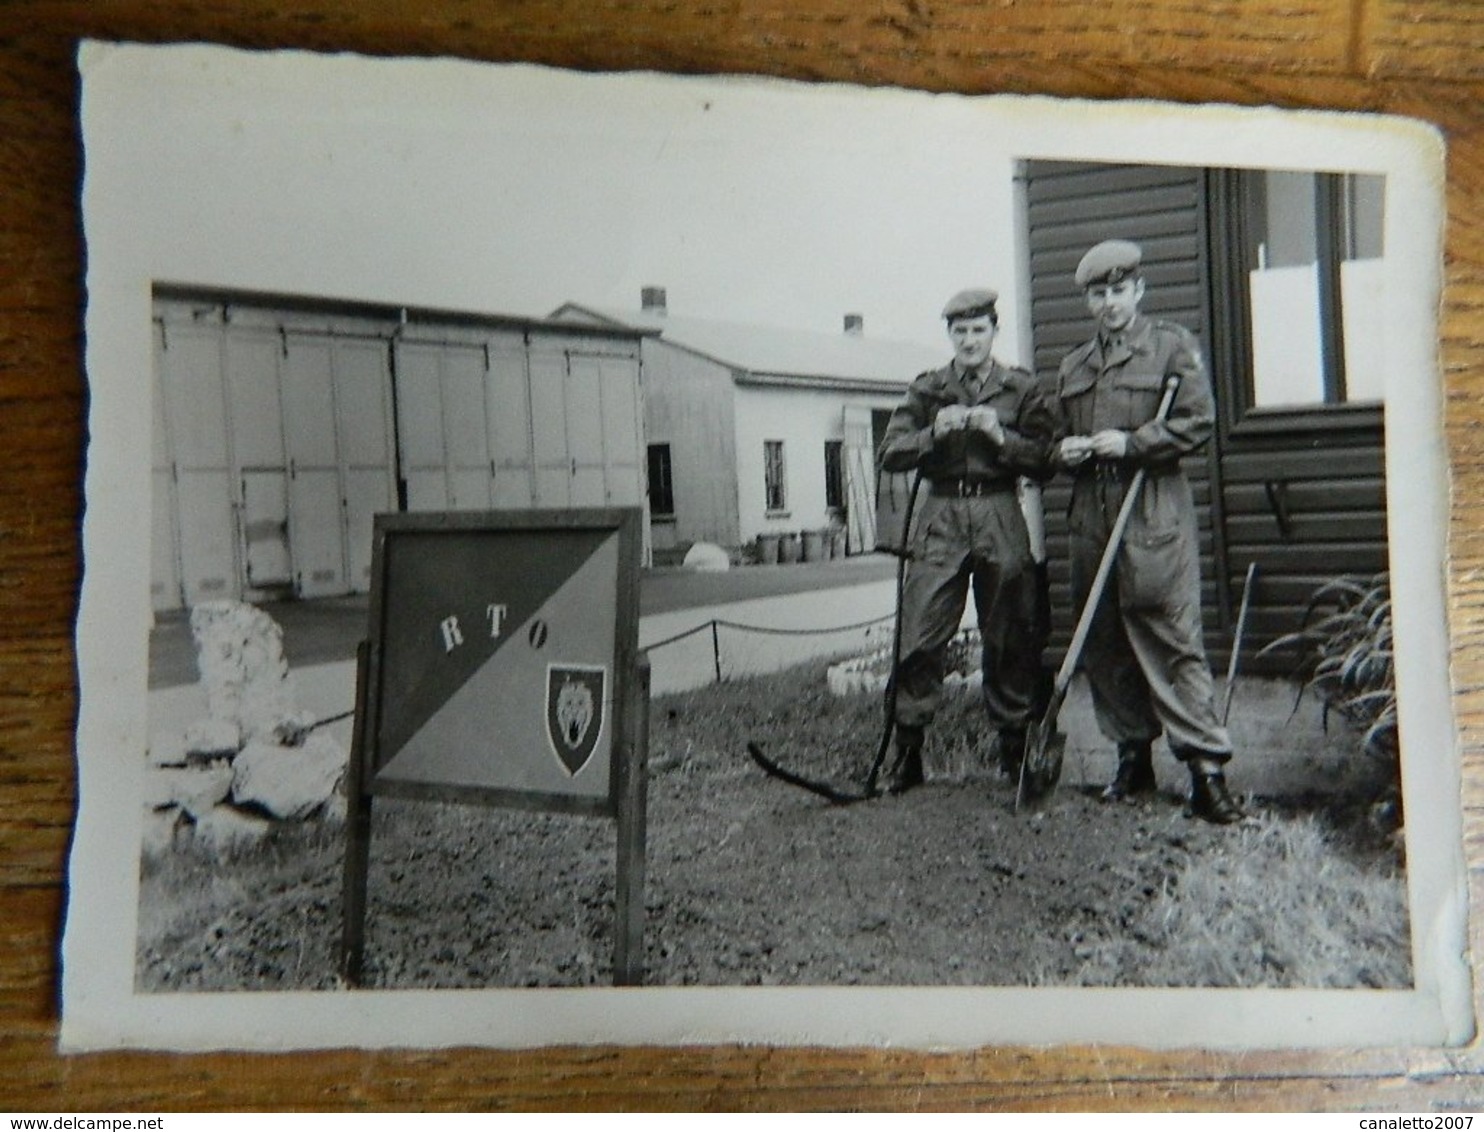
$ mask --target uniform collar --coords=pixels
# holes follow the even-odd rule
[[[1119,364],[1128,360],[1145,347],[1151,332],[1152,325],[1147,317],[1140,313],[1122,330],[1112,335],[1106,335],[1100,330],[1094,340],[1103,367]]]
[[[956,360],[951,362],[948,367],[952,382],[970,403],[981,400],[998,391],[1005,382],[1004,370],[997,359],[991,358],[989,366],[983,377],[979,379],[977,395],[971,392],[972,379],[960,368]]]

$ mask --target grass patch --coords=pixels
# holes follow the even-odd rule
[[[1253,819],[1187,862],[1134,921],[1126,938],[1105,944],[1074,981],[1086,985],[1125,983],[1135,966],[1142,981],[1164,986],[1331,987],[1399,988],[1412,984],[1406,888],[1400,873],[1357,862],[1337,844],[1337,836],[1317,816],[1282,817],[1269,813]]]
[[[324,989],[337,985],[335,948],[339,938],[344,826],[319,822],[281,826],[256,844],[218,851],[192,843],[142,861],[135,980],[139,990]]]
[[[772,759],[805,775],[833,782],[863,784],[879,747],[885,724],[884,695],[870,692],[834,696],[827,688],[825,674],[830,662],[815,661],[775,674],[709,685],[698,690],[656,697],[650,745],[662,768],[677,760],[701,766],[727,766],[729,774],[754,772],[736,757],[749,740],[758,742]],[[977,686],[945,689],[941,707],[928,735],[924,753],[928,778],[945,782],[968,782],[992,773],[992,729],[987,725]]]
[[[746,755],[749,740],[798,774],[847,786],[863,784],[883,733],[883,698],[875,692],[836,697],[827,690],[824,661],[654,699],[651,712],[645,960],[649,985],[1029,985],[1399,987],[1411,984],[1405,887],[1395,849],[1366,824],[1366,810],[1319,797],[1283,812],[1255,802],[1256,819],[1237,828],[1215,828],[1185,816],[1179,795],[1162,794],[1139,805],[1106,805],[1065,783],[1042,814],[1014,813],[1012,785],[997,777],[977,687],[947,691],[925,751],[929,785],[904,796],[839,808],[763,774]],[[367,972],[374,987],[591,986],[611,981],[615,841],[610,821],[379,798],[374,811],[368,902]],[[258,844],[220,853],[189,841],[142,864],[136,981],[141,991],[330,989],[337,986],[344,827],[319,823],[281,827]]]

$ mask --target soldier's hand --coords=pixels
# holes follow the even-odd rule
[[[1061,463],[1068,467],[1077,467],[1086,461],[1092,454],[1090,443],[1090,438],[1081,436],[1069,436],[1062,440],[1058,449],[1058,457]]]
[[[1003,445],[1005,438],[1005,430],[999,419],[997,411],[993,407],[985,406],[977,406],[968,411],[968,426],[978,429],[996,445]]]
[[[963,405],[947,405],[937,413],[933,425],[933,434],[935,438],[940,438],[949,433],[963,429],[968,424],[968,412]]]
[[[1092,454],[1104,459],[1121,459],[1127,454],[1128,434],[1122,430],[1108,429],[1094,434],[1090,439]]]

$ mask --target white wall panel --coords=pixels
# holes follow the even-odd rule
[[[536,484],[536,504],[540,507],[566,507],[571,505],[570,485],[572,468],[568,445],[566,373],[566,360],[564,354],[533,351],[529,361],[534,473]]]
[[[237,574],[232,481],[222,368],[221,337],[214,327],[181,326],[167,328],[159,355],[165,422],[174,473],[181,597],[188,604],[232,596]]]
[[[438,346],[425,344],[399,343],[396,352],[396,377],[398,420],[398,435],[404,475],[408,478],[437,469],[440,474],[444,464],[441,385]]]
[[[307,597],[346,593],[346,575],[334,393],[333,359],[330,339],[291,334],[287,340],[283,387],[285,438],[291,469],[289,496],[290,532],[297,594]]]
[[[238,468],[284,469],[285,461],[278,366],[282,351],[282,343],[278,335],[254,331],[240,331],[228,327],[217,332],[222,335],[226,369],[226,381],[233,454]]]
[[[398,509],[400,473],[408,510],[643,505],[643,415],[636,344],[598,340],[598,349],[631,350],[634,356],[582,352],[569,333],[550,340],[528,357],[527,333],[465,322],[413,324],[389,315],[328,313],[297,305],[166,298],[155,302],[162,328],[156,368],[160,393],[152,446],[156,510],[153,526],[152,601],[162,610],[203,595],[260,598],[283,587],[302,597],[338,595],[369,589],[374,515]]]

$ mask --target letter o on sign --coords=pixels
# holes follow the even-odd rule
[[[536,649],[542,648],[546,642],[548,634],[548,629],[546,623],[543,619],[536,619],[531,625],[527,636],[532,647]]]

